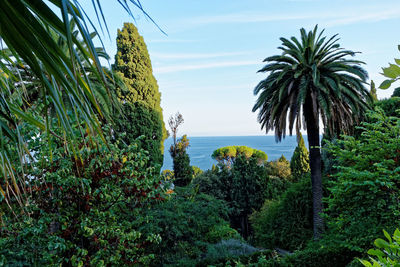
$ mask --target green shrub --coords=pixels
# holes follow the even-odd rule
[[[228,223],[224,224],[218,224],[213,226],[207,234],[206,236],[206,240],[211,243],[216,243],[221,240],[238,239],[242,238],[241,237],[238,232],[234,229],[230,227]]]
[[[357,252],[351,251],[345,248],[341,247],[334,247],[330,246],[326,247],[320,247],[316,244],[309,247],[309,248],[281,258],[281,260],[275,260],[275,266],[289,266],[324,267],[332,267],[347,266],[353,259],[355,257],[359,255]],[[264,266],[269,266],[268,264]]]
[[[327,242],[341,244],[352,250],[363,252],[369,245],[372,239],[384,229],[392,231],[398,226],[397,222],[400,218],[400,186],[399,182],[400,178],[400,122],[398,118],[388,117],[379,113],[372,113],[369,118],[370,122],[365,122],[360,129],[362,133],[357,137],[346,136],[335,144],[328,146],[330,152],[335,158],[338,172],[334,174],[328,188],[330,194],[327,200],[326,218],[329,234],[326,238]]]
[[[382,108],[385,113],[388,116],[392,116],[399,117],[400,115],[400,97],[391,97],[391,98],[380,100],[377,103],[376,101],[376,106]]]
[[[31,179],[27,182],[25,192],[30,204],[25,208],[30,214],[21,214],[16,204],[10,203],[14,211],[20,215],[16,218],[10,213],[3,216],[3,223],[0,233],[0,250],[1,260],[5,265],[40,266],[70,265],[75,266],[89,265],[96,266],[124,265],[133,264],[149,265],[154,257],[146,248],[152,244],[161,241],[157,232],[140,232],[138,220],[151,206],[165,198],[161,189],[159,176],[156,169],[148,166],[148,153],[140,149],[137,144],[121,148],[118,143],[105,145],[99,140],[95,144],[89,137],[80,144],[79,157],[67,156],[63,147],[59,147],[56,142],[47,142],[44,135],[36,139],[35,157],[38,161],[31,161],[28,168]],[[53,161],[49,160],[49,144],[53,145],[51,154]]]
[[[290,162],[282,155],[278,160],[272,161],[267,163],[266,166],[267,172],[270,177],[276,177],[278,178],[287,180],[291,177],[291,173]]]
[[[391,97],[400,97],[400,87],[396,87],[398,88],[395,88],[393,92]]]
[[[288,186],[290,181],[276,177],[268,177],[266,168],[259,165],[257,158],[238,156],[235,160],[230,169],[224,165],[220,165],[213,170],[209,170],[200,175],[192,181],[192,186],[197,187],[199,192],[205,193],[226,201],[230,208],[230,220],[231,224],[235,229],[239,229],[242,235],[246,237],[252,232],[248,224],[248,217],[252,211],[260,209],[265,199],[275,199],[279,198]]]
[[[311,182],[308,174],[298,182],[291,185],[279,200],[266,200],[260,211],[254,212],[250,218],[251,223],[254,230],[254,236],[256,245],[271,249],[278,248],[293,250],[301,248],[309,241],[312,236],[312,199]]]
[[[158,205],[153,207],[141,220],[143,220],[141,231],[147,233],[160,233],[161,239],[161,243],[152,245],[149,251],[156,255],[156,259],[159,264],[165,265],[172,264],[176,266],[198,260],[200,256],[206,252],[206,249],[210,242],[218,242],[222,239],[227,238],[237,237],[237,232],[227,226],[228,210],[224,202],[207,195],[203,194],[194,195],[190,193],[190,189],[180,188],[175,196],[172,196],[170,200],[163,202]],[[216,233],[218,229],[223,230],[223,233]]]
[[[128,145],[136,143],[144,150],[149,152],[150,161],[153,165],[157,164],[160,168],[163,162],[163,142],[165,138],[163,136],[163,126],[162,117],[160,113],[151,109],[142,103],[138,102],[136,103],[126,103],[121,105],[121,113],[114,114],[114,121],[113,128],[115,132],[115,137],[123,141]]]
[[[195,178],[202,174],[203,172],[204,171],[199,168],[200,167],[195,166],[191,166],[192,168],[193,178]]]

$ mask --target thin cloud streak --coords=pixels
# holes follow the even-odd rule
[[[155,39],[146,41],[146,43],[195,43],[199,41],[195,40],[181,39],[168,39],[167,37],[164,39]]]
[[[393,19],[400,18],[400,8],[396,9],[392,9],[389,11],[366,13],[356,16],[348,16],[332,20],[327,22],[326,25],[331,27],[334,26],[340,26],[358,23],[365,22],[375,22]]]
[[[258,61],[229,61],[227,62],[222,62],[206,63],[202,64],[184,65],[179,65],[160,67],[154,67],[154,72],[158,74],[169,73],[174,72],[187,71],[203,69],[217,68],[226,67],[235,67],[242,66],[257,65],[262,64]]]
[[[256,14],[252,13],[242,14],[230,14],[214,16],[207,16],[185,19],[184,22],[180,21],[184,25],[198,26],[210,24],[219,24],[242,23],[276,22],[283,21],[318,19],[322,22],[326,21],[325,25],[332,26],[339,26],[362,22],[370,20],[374,22],[396,18],[400,18],[400,6],[392,6],[389,11],[385,10],[381,11],[377,10],[359,11],[359,15],[354,15],[354,12],[343,13],[339,14],[332,12],[328,13],[310,14],[299,15],[295,14]]]
[[[171,53],[161,53],[153,52],[155,53],[151,53],[151,56],[157,59],[201,59],[214,58],[225,57],[234,56],[247,55],[251,53],[249,52],[233,52],[229,53],[225,52],[217,53],[186,53],[188,54],[182,53],[175,54]]]

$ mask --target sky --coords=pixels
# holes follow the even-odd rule
[[[110,64],[114,63],[117,29],[122,28],[124,22],[132,22],[137,26],[147,45],[152,63],[154,76],[157,80],[162,97],[161,102],[165,122],[178,111],[183,115],[185,122],[179,129],[179,133],[191,136],[227,136],[260,135],[266,134],[257,121],[257,114],[251,111],[256,99],[252,90],[267,74],[257,72],[263,65],[263,59],[269,56],[280,54],[280,37],[299,36],[300,27],[310,31],[317,23],[327,37],[339,33],[341,47],[360,52],[355,58],[365,62],[364,68],[368,71],[370,77],[378,86],[384,79],[381,68],[386,66],[396,58],[400,58],[400,53],[397,47],[400,43],[398,31],[400,24],[400,1],[394,0],[255,0],[248,1],[238,0],[214,0],[190,1],[184,0],[140,0],[143,8],[166,34],[161,31],[137,9],[132,8],[134,19],[115,1],[101,1],[110,35],[101,35],[106,50],[111,57]],[[396,85],[387,90],[378,90],[378,99],[390,97]],[[82,5],[91,17],[95,16],[90,0],[82,1]]]

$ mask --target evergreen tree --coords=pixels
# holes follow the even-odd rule
[[[178,186],[185,186],[189,184],[193,177],[193,170],[190,164],[190,160],[189,156],[186,151],[186,150],[189,145],[189,140],[186,135],[183,135],[178,141],[175,145],[171,145],[170,150],[171,157],[173,158],[173,166],[175,179],[174,184]]]
[[[370,94],[372,102],[373,103],[377,101],[378,101],[377,92],[375,84],[373,80],[371,80],[371,85]]]
[[[120,101],[123,105],[122,112],[115,119],[117,126],[116,132],[121,131],[126,133],[124,140],[128,144],[138,137],[143,135],[145,140],[140,142],[145,150],[149,151],[152,162],[162,164],[163,160],[163,144],[167,134],[163,120],[162,110],[160,105],[161,97],[155,77],[153,76],[151,63],[147,48],[143,38],[138,32],[137,28],[131,23],[124,23],[122,30],[118,30],[117,39],[117,51],[114,68],[116,75],[120,77],[123,81],[125,86],[117,86],[116,93]]]
[[[391,97],[400,97],[400,87],[396,88],[395,88],[393,93]]]
[[[310,172],[309,157],[309,153],[305,145],[304,139],[303,138],[301,134],[300,136],[297,148],[296,147],[291,159],[290,163],[290,167],[293,179],[297,180],[304,174]]]
[[[162,122],[159,113],[154,110],[147,107],[141,102],[135,103],[126,103],[122,105],[121,112],[118,117],[114,122],[114,129],[118,138],[123,140],[128,145],[135,140],[138,145],[143,149],[149,152],[150,158],[152,163],[156,163],[162,165],[163,161],[163,156],[160,152],[160,142],[163,142]]]

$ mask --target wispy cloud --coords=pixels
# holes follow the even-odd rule
[[[184,27],[193,26],[198,26],[210,24],[221,24],[244,23],[276,22],[283,21],[310,20],[318,20],[329,26],[334,26],[345,25],[369,21],[373,22],[386,20],[396,18],[400,18],[400,5],[395,5],[390,7],[390,9],[380,7],[375,9],[363,10],[359,9],[355,15],[354,10],[343,12],[338,12],[332,11],[328,13],[326,12],[303,14],[277,14],[245,13],[229,14],[209,16],[204,16],[185,19],[184,22],[180,22]],[[294,2],[299,0],[290,0]]]
[[[309,15],[287,15],[279,14],[281,15],[262,14],[246,13],[242,14],[231,14],[212,16],[206,16],[188,19],[188,24],[202,25],[206,24],[225,23],[245,23],[266,22],[281,21],[296,20],[300,20],[307,19],[315,17],[315,14]]]
[[[256,65],[262,63],[258,61],[227,61],[225,62],[216,62],[208,63],[190,64],[186,64],[174,65],[170,66],[154,67],[154,72],[159,74],[163,73],[167,73],[185,71],[204,69],[216,68],[227,67],[234,67],[241,66]]]
[[[146,43],[193,43],[198,42],[197,40],[179,39],[171,39],[167,37],[164,38],[166,39],[151,39],[146,41]]]
[[[377,11],[368,13],[362,13],[356,16],[352,15],[339,16],[335,19],[329,20],[325,23],[328,26],[340,26],[358,23],[365,22],[375,22],[387,20],[392,19],[400,18],[400,8],[395,8],[393,9],[392,9],[380,12]]]
[[[156,59],[203,59],[214,58],[225,57],[236,56],[247,55],[251,53],[249,52],[230,52],[210,53],[164,53],[152,52],[150,55]]]

